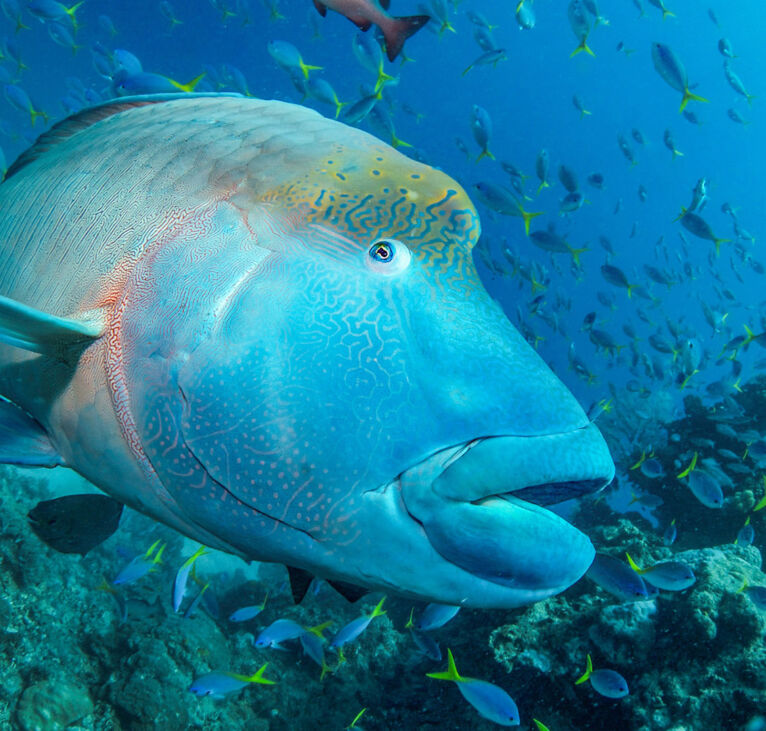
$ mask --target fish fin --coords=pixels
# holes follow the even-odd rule
[[[149,559],[152,555],[157,547],[161,543],[161,539],[156,539],[147,550],[148,551],[144,554],[144,558]]]
[[[662,18],[663,22],[667,17],[676,17],[675,13],[672,12],[666,9],[663,9],[662,12],[663,13]]]
[[[630,555],[626,551],[626,556],[629,564],[632,569],[637,573],[641,574],[645,572],[645,569],[641,569],[635,562]]]
[[[754,507],[752,512],[756,512],[766,507],[766,495],[764,495]]]
[[[586,669],[584,673],[575,681],[575,685],[581,684],[587,681],[590,677],[593,671],[593,667],[591,658],[588,653],[586,661]]]
[[[393,18],[382,27],[386,52],[389,61],[394,61],[401,51],[406,40],[429,22],[431,21],[431,16],[427,15],[413,15],[415,16],[397,17]]]
[[[198,83],[203,79],[207,72],[204,72],[199,75],[186,84],[182,84],[175,81],[171,79],[167,79],[173,86],[181,91],[189,93],[193,92]]]
[[[269,684],[276,684],[276,682],[263,677],[263,674],[269,663],[266,663],[257,670],[252,676],[248,676],[243,679],[250,683]]]
[[[480,160],[486,157],[490,159],[495,160],[495,156],[488,148],[484,148],[481,152],[477,158],[476,162],[478,163]]]
[[[349,102],[342,102],[336,99],[334,103],[335,103],[336,108],[335,115],[335,119],[338,119],[341,109],[349,104]]]
[[[309,71],[314,70],[321,70],[323,67],[316,65],[305,64],[301,59],[300,67],[303,73],[305,78],[308,79],[309,77]],[[305,93],[304,96],[305,99]]]
[[[314,0],[313,2],[314,6],[319,13],[322,17],[326,17],[327,11],[327,6],[319,0]]]
[[[539,186],[537,190],[537,195],[539,195],[543,188],[547,188],[551,186],[550,185],[547,181],[542,181]]]
[[[51,442],[43,427],[34,419],[20,408],[11,402],[0,397],[0,463],[29,466],[52,467],[64,464],[63,460]]]
[[[595,57],[595,53],[589,47],[587,44],[587,36],[581,39],[580,43],[570,55],[570,59],[575,56],[584,51],[591,56]]]
[[[528,212],[524,210],[520,205],[519,209],[522,215],[524,223],[525,232],[526,236],[529,236],[529,228],[531,220],[536,217],[544,214],[544,212]]]
[[[333,620],[329,620],[317,625],[312,627],[306,628],[306,632],[313,634],[321,639],[324,639],[323,633],[329,626],[333,624]]]
[[[717,238],[713,240],[716,248],[716,256],[720,256],[720,247],[722,243],[727,243],[731,241],[730,239],[724,238]]]
[[[414,614],[414,607],[412,607],[409,616],[408,620],[405,626],[405,629],[412,629],[414,626],[413,616]]]
[[[290,566],[287,566],[291,590],[293,598],[295,604],[300,604],[307,592],[310,584],[314,577],[306,570]]]
[[[384,595],[373,610],[372,614],[370,615],[370,619],[386,614],[386,610],[382,610],[382,606],[385,601],[386,597]]]
[[[328,580],[328,583],[331,587],[348,601],[354,603],[369,593],[369,589],[350,583],[344,581]]]
[[[189,567],[193,565],[198,558],[209,553],[204,545],[202,545],[182,564],[181,568]]]
[[[86,343],[98,338],[103,334],[105,327],[104,311],[98,310],[78,317],[66,318],[52,315],[4,296],[0,296],[0,342],[34,352],[49,355],[58,354],[62,348],[81,343]]]
[[[698,457],[698,453],[695,451],[693,455],[692,459],[688,467],[676,476],[679,480],[687,476],[691,472],[695,469]]]
[[[446,671],[434,673],[427,673],[426,676],[431,678],[447,680],[455,682],[459,682],[464,679],[458,674],[454,660],[450,648],[447,649],[448,657],[448,667]]]
[[[685,108],[689,101],[696,101],[705,103],[709,103],[709,100],[693,93],[687,88],[684,91],[682,100],[679,112],[683,112]]]

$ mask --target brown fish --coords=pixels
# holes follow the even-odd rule
[[[429,15],[418,15],[402,17],[393,17],[386,12],[388,1],[384,4],[374,0],[314,0],[314,4],[320,14],[324,17],[328,8],[342,14],[363,31],[367,31],[372,25],[378,26],[383,33],[388,59],[392,62],[401,51],[406,40],[431,20]]]

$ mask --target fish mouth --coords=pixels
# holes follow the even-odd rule
[[[409,517],[418,523],[433,549],[444,559],[476,577],[511,590],[518,596],[503,601],[507,606],[520,605],[558,593],[577,581],[589,567],[595,554],[589,538],[547,507],[572,499],[595,494],[611,482],[614,475],[614,465],[602,436],[593,423],[570,432],[537,436],[502,435],[479,438],[437,452],[403,473],[398,478],[402,499]]]

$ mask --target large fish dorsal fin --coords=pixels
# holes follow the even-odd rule
[[[9,168],[5,177],[6,181],[20,170],[40,157],[60,142],[93,125],[107,118],[132,108],[171,101],[176,101],[183,98],[206,96],[242,96],[235,93],[218,94],[214,93],[206,93],[184,94],[173,93],[167,94],[147,95],[124,97],[106,102],[80,111],[58,122],[49,130],[40,135],[34,145],[21,154]]]
[[[75,344],[88,342],[101,336],[105,328],[105,313],[101,311],[94,311],[81,317],[65,318],[46,313],[7,297],[0,295],[0,342],[46,355],[55,355],[60,353],[61,349]]]

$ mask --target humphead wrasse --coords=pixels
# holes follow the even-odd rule
[[[595,554],[587,537],[544,506],[597,491],[612,479],[614,467],[603,438],[573,397],[523,339],[481,285],[471,254],[481,231],[477,212],[463,189],[447,175],[404,156],[370,135],[296,105],[229,96],[199,95],[126,98],[85,111],[55,126],[13,165],[0,189],[0,395],[0,460],[13,464],[72,467],[107,494],[203,543],[251,559],[283,563],[337,581],[439,603],[480,607],[512,607],[547,597],[568,587],[587,571]]]

